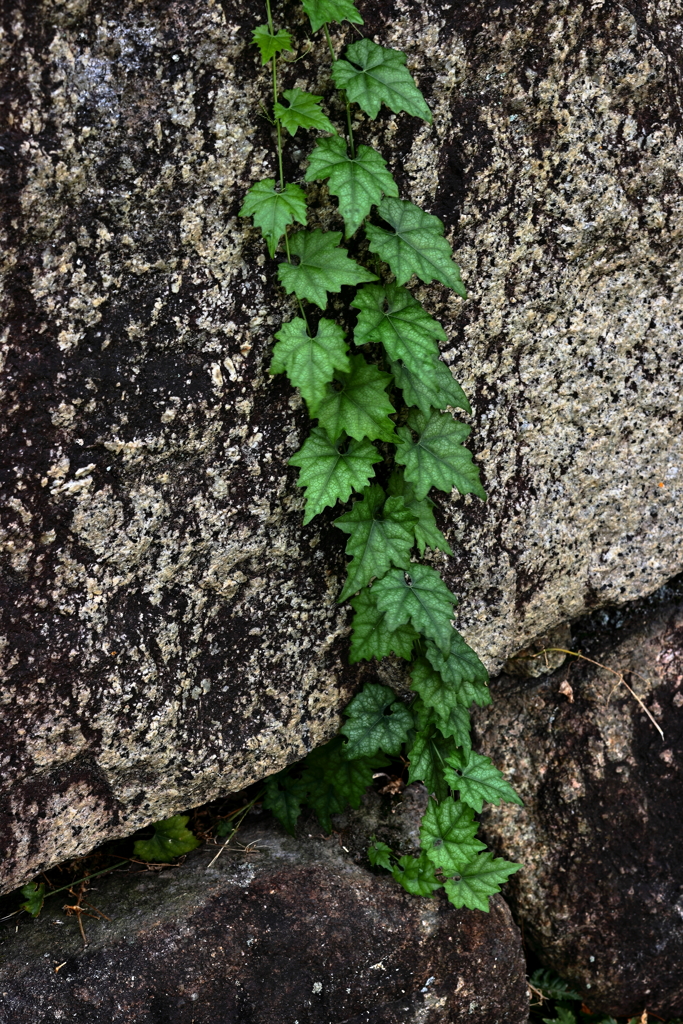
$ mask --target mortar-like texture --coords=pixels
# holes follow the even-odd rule
[[[286,464],[307,433],[307,415],[286,381],[266,374],[273,332],[294,307],[282,296],[259,234],[236,215],[250,182],[275,172],[273,132],[258,106],[269,102],[269,77],[248,40],[262,13],[252,4],[206,0],[22,0],[6,10],[2,49],[7,130],[3,144],[4,394],[3,430],[5,667],[2,688],[2,874],[6,888],[99,842],[272,773],[333,734],[350,693],[375,668],[345,666],[349,611],[335,605],[343,573],[343,538],[331,526],[332,510],[302,529],[302,497]],[[438,286],[416,289],[448,331],[444,355],[472,399],[474,448],[491,499],[441,500],[439,518],[457,554],[434,560],[462,601],[460,627],[492,669],[538,634],[588,608],[648,593],[680,568],[681,272],[680,87],[676,57],[680,28],[673,4],[530,3],[414,3],[360,4],[369,36],[402,49],[434,111],[434,127],[384,110],[375,124],[357,116],[357,138],[379,145],[395,173],[402,193],[443,218],[471,295],[465,303]],[[329,83],[326,46],[316,38],[304,59],[282,69],[282,83],[322,92],[331,117],[344,113]],[[286,145],[285,175],[300,180],[311,138],[300,133]],[[315,186],[309,224],[339,226],[322,187]],[[296,3],[276,12],[292,28],[300,55],[306,48],[306,23]],[[334,34],[337,45],[354,37],[348,25]],[[348,320],[347,296],[332,305]]]

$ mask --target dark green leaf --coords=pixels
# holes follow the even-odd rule
[[[411,681],[412,687],[420,696],[425,706],[434,708],[440,721],[447,722],[452,708],[458,703],[459,689],[450,682],[445,682],[439,673],[435,671],[426,659],[421,657],[416,660],[411,667]]]
[[[426,647],[426,656],[434,669],[448,685],[452,686],[454,695],[457,694],[457,702],[468,708],[473,702],[482,707],[491,703],[490,691],[487,685],[488,673],[476,654],[465,642],[458,632],[452,628],[449,648],[439,650],[435,644],[428,641]]]
[[[380,660],[392,653],[407,660],[411,657],[413,645],[419,634],[409,625],[404,625],[393,631],[387,628],[385,622],[385,613],[378,611],[374,589],[362,589],[350,602],[355,611],[349,656],[349,662],[353,664],[361,660],[370,660],[374,657]]]
[[[279,30],[274,34],[271,33],[267,25],[260,25],[253,30],[252,37],[254,43],[259,47],[261,55],[262,65],[264,65],[277,53],[283,51],[293,51],[293,47],[291,37],[289,33],[283,30]]]
[[[21,888],[21,894],[24,898],[24,902],[20,903],[20,909],[27,912],[34,918],[38,917],[42,909],[46,893],[46,887],[44,883],[39,883],[32,882],[25,885]]]
[[[455,486],[461,494],[473,493],[485,501],[487,496],[479,480],[479,468],[473,463],[472,454],[462,443],[472,430],[469,426],[453,419],[450,413],[444,413],[433,410],[427,419],[418,409],[412,409],[408,417],[408,426],[419,435],[414,443],[409,427],[401,427],[398,432],[403,444],[397,449],[396,460],[405,466],[405,478],[414,485],[417,499],[424,498],[433,485],[448,494]]]
[[[530,978],[530,984],[542,992],[544,999],[582,1001],[582,996],[574,990],[555,972],[550,969],[545,969],[541,968],[534,971]]]
[[[543,1018],[543,1024],[577,1024],[577,1019],[575,1015],[570,1009],[558,1006],[554,1008],[558,1016],[554,1018]],[[618,1024],[613,1018],[605,1018],[599,1024]],[[634,1018],[635,1024],[640,1024],[642,1017]]]
[[[439,802],[449,797],[449,789],[444,776],[444,769],[447,757],[455,752],[455,744],[451,738],[445,738],[433,727],[424,732],[418,732],[412,746],[408,752],[409,768],[409,782],[422,781],[425,785],[429,793],[434,795]]]
[[[311,417],[317,416],[318,405],[325,395],[327,383],[332,380],[335,369],[344,371],[350,368],[344,330],[331,320],[320,319],[315,339],[309,336],[306,323],[301,317],[284,324],[276,336],[278,343],[274,346],[270,374],[286,373],[291,383],[300,390],[308,405]]]
[[[488,898],[500,891],[500,885],[504,884],[510,875],[520,869],[521,865],[509,862],[499,858],[494,858],[492,853],[486,851],[459,867],[455,866],[456,874],[445,881],[444,886],[450,902],[457,908],[478,909],[488,913]],[[448,871],[453,870],[447,866]]]
[[[414,541],[413,528],[415,517],[406,507],[400,497],[387,498],[382,488],[376,484],[372,484],[365,490],[362,500],[355,502],[350,511],[335,520],[335,524],[343,531],[349,534],[345,553],[353,559],[348,566],[348,578],[338,600],[343,601],[367,585],[373,577],[380,577],[393,565],[400,566],[409,564],[411,549]]]
[[[178,857],[189,852],[199,846],[200,842],[186,826],[189,819],[187,815],[176,815],[166,820],[154,823],[155,834],[150,840],[137,840],[134,845],[134,854],[142,860],[159,863],[169,862]]]
[[[289,834],[295,835],[296,823],[300,814],[302,802],[305,796],[305,786],[301,779],[292,778],[288,769],[267,778],[265,784],[265,792],[263,800],[263,807],[274,815]]]
[[[430,316],[418,301],[414,299],[406,289],[393,284],[385,285],[367,285],[358,292],[351,304],[360,311],[354,335],[355,344],[381,343],[391,360],[400,360],[416,374],[428,376],[433,369],[439,353],[437,340],[447,341],[447,337],[439,323]]]
[[[378,840],[373,835],[372,841],[368,849],[368,858],[372,867],[381,867],[389,871],[392,870],[391,860],[392,850],[386,843]]]
[[[347,238],[354,233],[368,214],[372,206],[379,203],[383,195],[398,196],[398,189],[381,155],[373,149],[363,145],[359,146],[353,159],[348,153],[346,142],[340,137],[320,139],[310,155],[306,181],[329,179],[329,192],[339,198],[339,210],[345,222],[345,233]]]
[[[453,608],[457,600],[444,584],[436,570],[428,566],[411,564],[409,577],[400,569],[390,571],[385,577],[374,584],[378,609],[386,613],[386,627],[393,630],[410,622],[417,631],[434,639],[446,653],[450,650],[452,628],[450,622],[453,617]]]
[[[436,879],[433,865],[423,853],[419,858],[408,855],[401,857],[392,869],[393,878],[411,895],[427,897],[432,897],[435,890],[441,887],[441,883]]]
[[[449,797],[439,803],[430,798],[428,807],[423,817],[420,829],[421,845],[426,854],[435,866],[441,868],[446,872],[459,872],[481,850],[485,849],[485,845],[474,838],[479,824],[473,820],[473,810],[460,801],[456,801]]]
[[[444,737],[452,737],[456,745],[463,750],[465,757],[469,756],[471,749],[471,722],[468,710],[460,704],[456,704],[451,708],[447,718],[438,717],[438,727]]]
[[[439,359],[435,359],[428,373],[417,373],[397,361],[391,363],[391,370],[395,377],[396,385],[401,389],[406,405],[418,407],[425,416],[429,416],[431,409],[461,408],[470,415],[472,411],[470,405],[460,385],[453,377],[447,366]]]
[[[397,284],[402,285],[414,274],[427,283],[436,280],[450,287],[464,298],[466,293],[457,264],[453,261],[450,244],[443,236],[443,224],[438,217],[427,213],[408,201],[394,198],[386,198],[378,204],[379,215],[394,228],[393,232],[370,224],[366,225],[366,233],[370,243],[369,248],[388,264],[396,277]]]
[[[318,427],[313,429],[301,449],[290,458],[289,464],[300,467],[299,486],[306,488],[306,509],[304,525],[327,506],[332,506],[339,500],[345,502],[353,491],[362,491],[375,474],[373,464],[381,461],[381,456],[368,439],[350,441],[343,434],[336,442],[332,442],[324,429]]]
[[[299,264],[281,263],[278,269],[279,279],[287,292],[294,292],[299,299],[306,299],[324,309],[327,303],[327,292],[340,292],[343,286],[374,280],[375,276],[348,257],[346,251],[338,246],[342,236],[340,232],[324,232],[316,228],[314,231],[300,231],[293,235],[289,243],[291,253],[300,259]]]
[[[460,798],[477,812],[481,812],[484,801],[498,806],[503,802],[511,802],[523,807],[523,802],[489,758],[472,751],[468,755],[456,751],[449,755],[444,771],[445,778],[452,789],[460,791]]]
[[[338,89],[345,90],[350,101],[357,103],[372,119],[376,118],[381,105],[385,104],[395,113],[405,112],[431,123],[432,115],[421,93],[406,67],[406,55],[399,51],[381,46],[365,38],[348,46],[345,56],[349,59],[336,61],[332,68],[332,77]]]
[[[360,805],[362,797],[372,783],[374,771],[388,764],[387,758],[380,754],[362,757],[351,760],[347,757],[347,749],[342,737],[338,735],[326,744],[312,751],[305,760],[306,768],[303,777],[309,792],[314,792],[322,780],[333,788],[342,811],[349,805],[356,810]]]
[[[360,14],[356,9],[352,0],[302,0],[302,5],[311,22],[311,27],[313,32],[317,31],[323,24],[331,22],[341,22],[345,20],[357,24],[363,24],[363,20]]]
[[[349,739],[344,752],[349,759],[365,756],[372,756],[379,750],[390,755],[396,755],[405,741],[413,724],[412,716],[406,707],[398,701],[390,688],[375,684],[366,684],[361,692],[355,696],[346,709],[347,720],[340,730]]]
[[[320,108],[321,96],[314,95],[298,88],[294,88],[284,91],[282,95],[289,105],[287,107],[277,101],[274,105],[275,116],[293,137],[299,127],[306,129],[315,129],[336,134],[336,128]]]
[[[452,555],[453,551],[443,535],[436,525],[433,510],[436,505],[428,498],[417,500],[413,485],[406,481],[401,471],[394,471],[389,479],[388,490],[389,494],[402,497],[406,506],[417,519],[414,528],[415,541],[422,556],[427,547]]]
[[[365,361],[362,355],[350,356],[350,369],[348,373],[337,372],[334,383],[327,386],[325,395],[318,408],[319,425],[325,428],[332,439],[344,432],[358,440],[364,437],[374,440],[396,441],[393,421],[388,418],[395,411],[385,390],[391,381],[391,376]]]
[[[271,258],[273,257],[278,243],[289,225],[296,221],[304,225],[307,221],[306,204],[306,195],[300,187],[291,183],[286,184],[283,191],[277,191],[274,179],[265,179],[254,184],[248,191],[243,205],[239,212],[239,216],[253,216],[255,225],[260,228],[266,241]]]

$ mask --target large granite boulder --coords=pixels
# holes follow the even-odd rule
[[[674,591],[664,592],[665,604],[639,602],[629,615],[598,613],[577,629],[573,645],[608,669],[575,661],[541,681],[502,676],[495,684],[495,703],[487,720],[480,716],[480,747],[511,775],[526,807],[488,808],[483,816],[482,834],[498,851],[524,864],[508,885],[512,906],[526,939],[545,962],[577,987],[592,1010],[631,1017],[646,1009],[664,1019],[683,1016],[683,863],[680,835],[683,803],[683,580]],[[663,736],[620,680],[621,676],[644,704]]]
[[[274,170],[274,137],[258,106],[268,102],[269,79],[248,40],[262,10],[239,0],[17,0],[4,14],[3,262],[8,323],[2,338],[4,368],[2,429],[4,670],[1,810],[3,886],[10,888],[50,864],[270,773],[328,738],[363,672],[344,663],[349,610],[335,606],[344,561],[343,538],[330,527],[332,512],[302,529],[302,499],[287,461],[307,431],[307,416],[285,381],[266,374],[272,333],[289,311],[257,233],[236,215],[248,184]],[[514,4],[409,0],[397,5],[359,1],[369,35],[403,50],[434,111],[434,127],[384,111],[374,124],[359,116],[356,133],[385,151],[404,195],[444,218],[471,294],[466,303],[435,287],[420,292],[450,334],[444,354],[473,401],[473,443],[491,499],[441,502],[440,521],[457,553],[437,563],[462,599],[461,628],[492,669],[538,634],[588,608],[649,593],[681,566],[678,484],[681,330],[679,85],[669,5],[527,0]],[[323,90],[332,116],[341,112],[329,85],[326,46],[317,38],[307,56],[283,71],[283,83]],[[286,149],[286,175],[301,178],[307,143],[298,136]],[[287,5],[287,21],[303,54],[307,24],[297,5]],[[348,25],[334,33],[337,45],[352,37]]]

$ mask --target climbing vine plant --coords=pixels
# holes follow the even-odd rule
[[[387,757],[406,752],[410,781],[422,781],[431,795],[420,828],[421,853],[401,856],[376,839],[367,851],[372,864],[387,869],[410,894],[430,896],[442,885],[454,906],[488,910],[488,899],[519,866],[494,857],[476,837],[482,802],[521,801],[491,761],[471,749],[469,707],[490,703],[486,668],[452,625],[456,599],[435,569],[414,559],[428,548],[453,554],[435,521],[430,489],[486,497],[470,452],[463,444],[471,430],[448,410],[472,412],[464,392],[439,357],[439,342],[447,339],[442,327],[404,286],[413,278],[442,284],[467,297],[441,221],[401,197],[382,154],[353,140],[353,104],[374,120],[382,106],[432,123],[431,111],[407,68],[405,54],[363,38],[347,46],[343,56],[336,55],[327,24],[346,20],[358,26],[364,23],[352,0],[301,0],[313,32],[323,31],[331,56],[331,76],[346,106],[345,134],[340,134],[321,108],[322,97],[297,88],[278,91],[278,56],[294,49],[289,32],[274,27],[270,0],[266,0],[267,22],[253,30],[263,65],[272,65],[273,119],[277,137],[278,177],[258,181],[249,189],[240,213],[253,218],[278,266],[279,283],[297,300],[299,313],[276,332],[270,374],[285,373],[304,398],[314,426],[302,447],[290,460],[306,493],[304,522],[356,494],[358,500],[334,522],[347,536],[348,575],[338,600],[350,601],[354,614],[349,659],[352,663],[394,654],[409,661],[413,699],[405,704],[389,687],[369,682],[349,704],[341,734],[297,765],[267,779],[264,803],[292,833],[304,803],[316,813],[323,828],[330,832],[332,815],[359,804],[375,773],[388,764]],[[344,232],[307,228],[307,194],[298,183],[284,181],[282,136],[301,129],[321,132],[309,156],[305,182],[326,181],[344,225]],[[360,285],[350,305],[358,314],[351,348],[344,328],[327,313],[329,294]],[[351,257],[341,241],[353,239],[366,256],[366,265]],[[377,463],[384,463],[383,486],[376,481]]]

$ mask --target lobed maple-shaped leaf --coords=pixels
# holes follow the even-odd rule
[[[417,499],[425,498],[432,486],[449,494],[455,486],[461,494],[473,493],[485,501],[486,495],[479,478],[479,469],[473,462],[472,454],[462,443],[471,432],[471,427],[453,419],[450,413],[443,413],[433,409],[427,418],[418,409],[411,409],[407,420],[408,426],[400,428],[398,432],[402,442],[396,453],[396,461],[404,465],[406,480],[413,484]],[[411,429],[419,436],[413,441]]]
[[[382,867],[389,871],[392,871],[391,859],[392,851],[388,844],[378,840],[372,835],[372,840],[368,848],[368,858],[372,867]]]
[[[306,225],[307,220],[306,205],[306,195],[300,187],[292,183],[287,183],[282,191],[277,190],[275,179],[270,178],[257,182],[247,191],[243,205],[239,212],[239,216],[252,216],[256,226],[260,228],[266,241],[271,258],[273,257],[278,243],[289,225],[296,222]]]
[[[322,96],[314,95],[298,88],[284,90],[282,94],[288,105],[286,106],[279,102],[274,103],[274,112],[275,116],[293,137],[299,127],[306,129],[315,129],[336,134],[336,128],[320,108]]]
[[[460,691],[453,683],[444,681],[441,676],[429,663],[425,658],[419,657],[411,667],[411,686],[419,695],[425,706],[434,708],[439,721],[447,722],[452,708],[459,703]]]
[[[381,460],[381,456],[368,439],[350,441],[343,435],[333,442],[324,429],[318,427],[313,429],[301,449],[290,458],[289,464],[300,468],[298,485],[306,488],[306,510],[303,522],[304,526],[326,507],[333,505],[339,500],[345,502],[353,491],[362,491],[375,474],[373,465]]]
[[[286,291],[295,293],[298,299],[306,299],[324,309],[327,303],[327,292],[340,292],[343,286],[376,280],[376,276],[349,258],[345,250],[339,247],[342,232],[326,232],[316,229],[312,231],[298,231],[290,240],[290,252],[299,258],[299,264],[281,263],[278,269],[279,279]]]
[[[324,24],[331,22],[341,22],[345,20],[357,24],[363,24],[363,20],[360,14],[356,9],[352,0],[302,0],[302,5],[311,22],[311,27],[313,32],[317,31]]]
[[[471,750],[471,721],[468,709],[460,704],[455,704],[450,710],[446,718],[439,716],[437,720],[437,726],[444,737],[452,737],[456,745],[463,750],[465,757],[468,757]]]
[[[364,437],[397,442],[393,421],[388,417],[396,412],[385,390],[391,381],[391,375],[379,370],[374,364],[368,364],[362,355],[350,356],[350,368],[347,373],[337,372],[333,383],[327,386],[324,396],[318,407],[317,413],[320,425],[325,428],[331,438],[336,438],[344,431],[349,435],[359,440]]]
[[[25,911],[35,918],[38,917],[43,907],[46,891],[46,887],[44,883],[31,882],[24,885],[21,889],[21,894],[25,899],[20,905],[19,909]]]
[[[137,840],[134,845],[134,855],[143,860],[158,863],[169,862],[177,857],[189,852],[199,846],[200,842],[186,826],[189,819],[187,815],[175,815],[168,819],[154,823],[154,836],[148,840]]]
[[[371,224],[365,225],[370,250],[378,254],[383,261],[389,265],[396,278],[397,284],[402,285],[414,274],[426,283],[436,280],[448,286],[465,298],[466,293],[457,264],[453,261],[450,245],[443,235],[444,227],[439,218],[427,213],[408,201],[387,197],[378,204],[378,213],[393,228],[393,232]]]
[[[358,292],[351,305],[360,311],[354,334],[354,342],[359,346],[368,343],[381,343],[392,361],[401,360],[413,373],[425,376],[429,375],[439,354],[437,340],[446,341],[447,337],[440,324],[429,315],[421,304],[404,288],[394,284],[385,285],[367,285]]]
[[[275,33],[271,33],[269,26],[264,24],[256,27],[253,31],[252,36],[252,40],[259,48],[261,55],[262,65],[266,65],[272,57],[279,52],[284,51],[293,51],[294,47],[289,33],[281,29]]]
[[[399,883],[408,893],[415,896],[432,897],[437,889],[443,884],[437,880],[434,871],[434,866],[424,854],[419,857],[414,857],[410,855],[402,856],[392,868],[392,873],[395,881]]]
[[[392,630],[410,622],[417,631],[434,640],[446,653],[450,650],[453,610],[457,600],[441,579],[437,571],[427,565],[410,564],[410,575],[400,569],[392,570],[373,585],[379,610],[386,612],[385,625]]]
[[[481,812],[484,800],[497,806],[502,802],[511,802],[523,807],[523,802],[501,773],[493,764],[489,758],[472,751],[468,755],[456,751],[447,758],[444,775],[451,788],[460,792],[460,798],[477,812]]]
[[[450,646],[444,649],[429,641],[426,645],[426,656],[433,668],[445,683],[453,688],[453,693],[457,695],[457,702],[468,708],[473,702],[483,708],[492,702],[487,682],[489,677],[486,669],[476,654],[465,642],[456,630],[452,629],[449,638]]]
[[[400,497],[388,497],[378,484],[372,484],[364,492],[362,500],[355,502],[351,510],[335,520],[335,525],[349,535],[345,552],[353,559],[348,566],[348,576],[338,601],[343,601],[366,586],[373,577],[381,577],[392,565],[401,566],[410,564],[410,554],[414,541],[413,525],[416,517],[408,510]]]
[[[286,373],[291,383],[298,388],[306,401],[312,418],[317,416],[317,409],[326,392],[326,385],[332,380],[335,369],[345,371],[350,368],[344,329],[334,322],[326,319],[320,320],[315,338],[309,335],[306,322],[301,318],[296,318],[282,326],[275,336],[278,341],[273,350],[273,356],[269,370],[270,374]]]
[[[509,876],[519,870],[522,865],[506,861],[501,858],[494,858],[492,853],[486,851],[459,868],[455,869],[457,873],[445,881],[444,885],[449,901],[457,908],[479,909],[487,913],[489,908],[488,898],[500,891],[500,886],[506,882]]]
[[[413,485],[407,482],[402,472],[394,471],[389,479],[388,490],[390,495],[402,497],[406,506],[418,520],[413,526],[415,539],[420,554],[424,555],[426,546],[452,555],[453,551],[444,536],[436,525],[433,510],[435,506],[430,498],[417,499]]]
[[[306,786],[300,778],[292,778],[288,769],[284,770],[265,779],[265,791],[262,802],[264,808],[273,814],[289,834],[295,835],[296,823],[301,811],[301,807],[306,791]]]
[[[407,660],[411,658],[413,645],[419,635],[409,623],[394,630],[386,628],[385,613],[378,610],[374,590],[365,588],[350,602],[354,610],[353,625],[349,655],[349,662],[353,664],[361,660],[370,660],[374,657],[380,660],[392,653]]]
[[[383,195],[398,196],[398,188],[381,155],[370,147],[362,145],[358,147],[355,158],[349,155],[345,141],[338,137],[320,139],[310,155],[306,181],[329,179],[328,187],[331,194],[337,196],[339,201],[339,210],[345,222],[345,234],[347,238],[354,233],[368,214],[372,206],[380,202]]]
[[[449,797],[449,788],[445,778],[444,771],[447,756],[456,753],[454,739],[444,737],[433,727],[425,731],[418,732],[408,753],[409,767],[409,782],[422,781],[430,794],[434,795],[439,802]]]
[[[351,759],[366,756],[373,756],[379,750],[390,755],[397,755],[414,723],[409,710],[397,700],[393,691],[388,687],[375,684],[366,684],[361,692],[355,696],[346,709],[347,720],[340,730],[348,739],[345,749],[346,756]]]
[[[406,66],[406,55],[400,51],[380,46],[366,37],[347,47],[344,60],[337,60],[332,67],[332,77],[338,89],[346,91],[349,100],[358,103],[362,110],[375,120],[382,104],[387,106],[395,113],[406,112],[432,123],[432,114]]]
[[[391,370],[397,386],[401,389],[406,405],[418,407],[424,415],[428,417],[432,409],[442,410],[450,407],[463,409],[466,413],[471,414],[471,407],[460,385],[453,377],[448,367],[437,357],[430,365],[428,372],[419,373],[399,361],[391,362]]]
[[[433,864],[447,872],[459,872],[481,850],[485,849],[485,844],[474,838],[479,824],[473,820],[473,810],[462,802],[449,797],[438,803],[431,799],[421,822],[420,831],[421,846]]]

